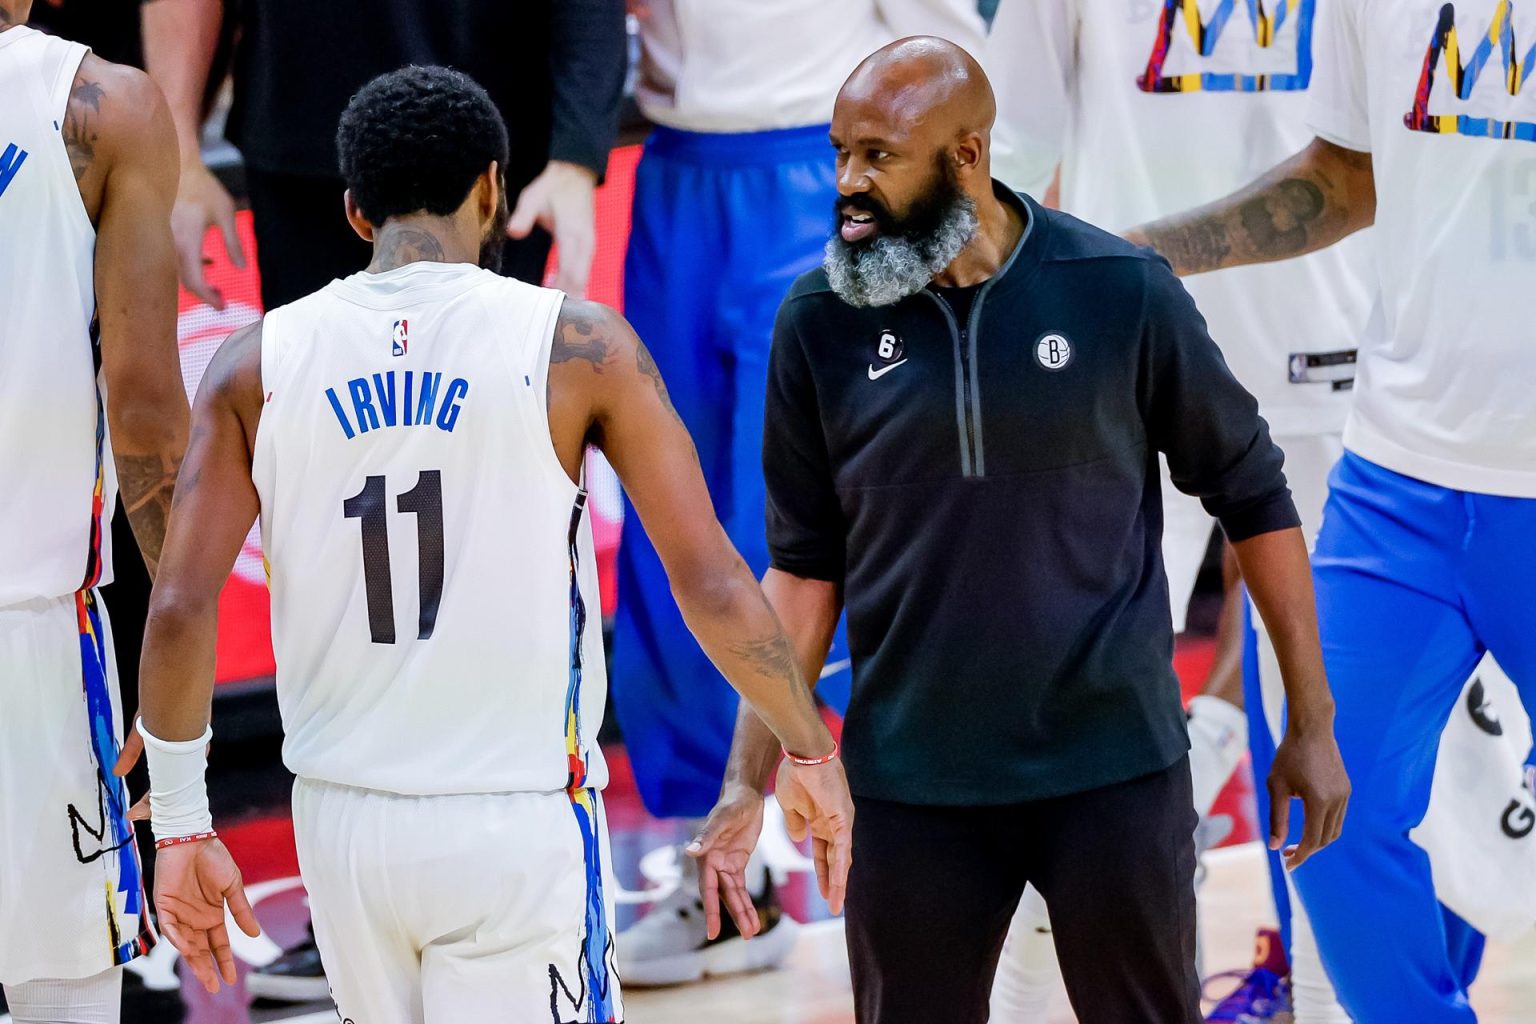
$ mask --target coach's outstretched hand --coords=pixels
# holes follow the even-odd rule
[[[248,936],[257,937],[261,931],[244,892],[241,874],[226,847],[217,838],[162,848],[156,858],[155,904],[160,928],[210,994],[218,991],[220,978],[227,985],[236,983],[236,969],[226,926],[225,903],[237,924]]]
[[[784,812],[789,835],[798,843],[811,836],[819,889],[833,914],[841,913],[846,894],[851,855],[854,809],[841,759],[837,758],[825,764],[808,767],[786,759],[779,767],[776,796]]]

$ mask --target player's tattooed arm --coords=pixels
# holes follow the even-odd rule
[[[148,455],[124,455],[116,458],[120,496],[151,576],[157,572],[181,459],[181,454],[171,447],[164,451]]]
[[[1323,248],[1374,222],[1375,194],[1371,155],[1344,148],[1317,138],[1305,149],[1236,193],[1201,207],[1147,224],[1126,233],[1130,240],[1152,247],[1169,261],[1177,275],[1190,275],[1236,266],[1287,259]]]
[[[187,440],[188,410],[176,339],[176,264],[169,223],[179,169],[174,129],[158,89],[140,72],[87,55],[75,80],[65,124],[61,128],[84,200],[96,224],[95,284],[102,372],[106,382],[106,411],[123,502],[151,574],[159,570],[174,487]]]
[[[96,147],[100,139],[101,106],[105,89],[100,81],[76,80],[70,96],[61,133],[76,182],[80,183],[96,161]]]
[[[580,465],[571,463],[573,439],[594,441],[614,467],[670,579],[676,602],[694,636],[731,684],[741,692],[785,745],[814,756],[832,747],[790,645],[754,577],[718,521],[692,439],[672,403],[658,364],[623,317],[600,304],[567,299],[555,327],[550,359],[549,413],[552,436],[568,472]]]
[[[602,447],[605,413],[621,403],[633,403],[655,398],[680,428],[683,424],[653,356],[620,314],[598,303],[567,298],[563,303],[552,338],[546,398],[557,445],[565,462],[571,449],[568,437],[562,444],[562,425],[578,422],[582,440]]]

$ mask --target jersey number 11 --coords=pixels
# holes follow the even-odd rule
[[[395,644],[396,637],[384,476],[368,476],[361,492],[344,501],[344,517],[360,519],[366,596],[371,639],[376,644]],[[432,636],[442,594],[444,570],[443,516],[440,470],[422,470],[415,486],[397,497],[396,508],[401,513],[414,513],[417,517],[420,605],[417,639],[424,640]]]

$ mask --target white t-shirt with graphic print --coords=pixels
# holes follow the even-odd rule
[[[1376,187],[1376,251],[1380,292],[1360,353],[1354,406],[1345,431],[1345,447],[1382,466],[1441,486],[1500,495],[1536,498],[1536,81],[1536,1],[1492,0],[1331,0],[1320,23],[1309,121],[1318,135],[1345,147],[1372,152]]]

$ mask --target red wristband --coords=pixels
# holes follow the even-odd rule
[[[809,767],[820,766],[829,763],[838,757],[840,747],[835,739],[834,746],[828,754],[817,758],[802,758],[784,749],[783,751],[786,758],[797,765]]]
[[[165,838],[156,842],[155,847],[157,851],[165,848],[188,843],[210,840],[217,838],[217,831],[210,831],[186,836]]]

